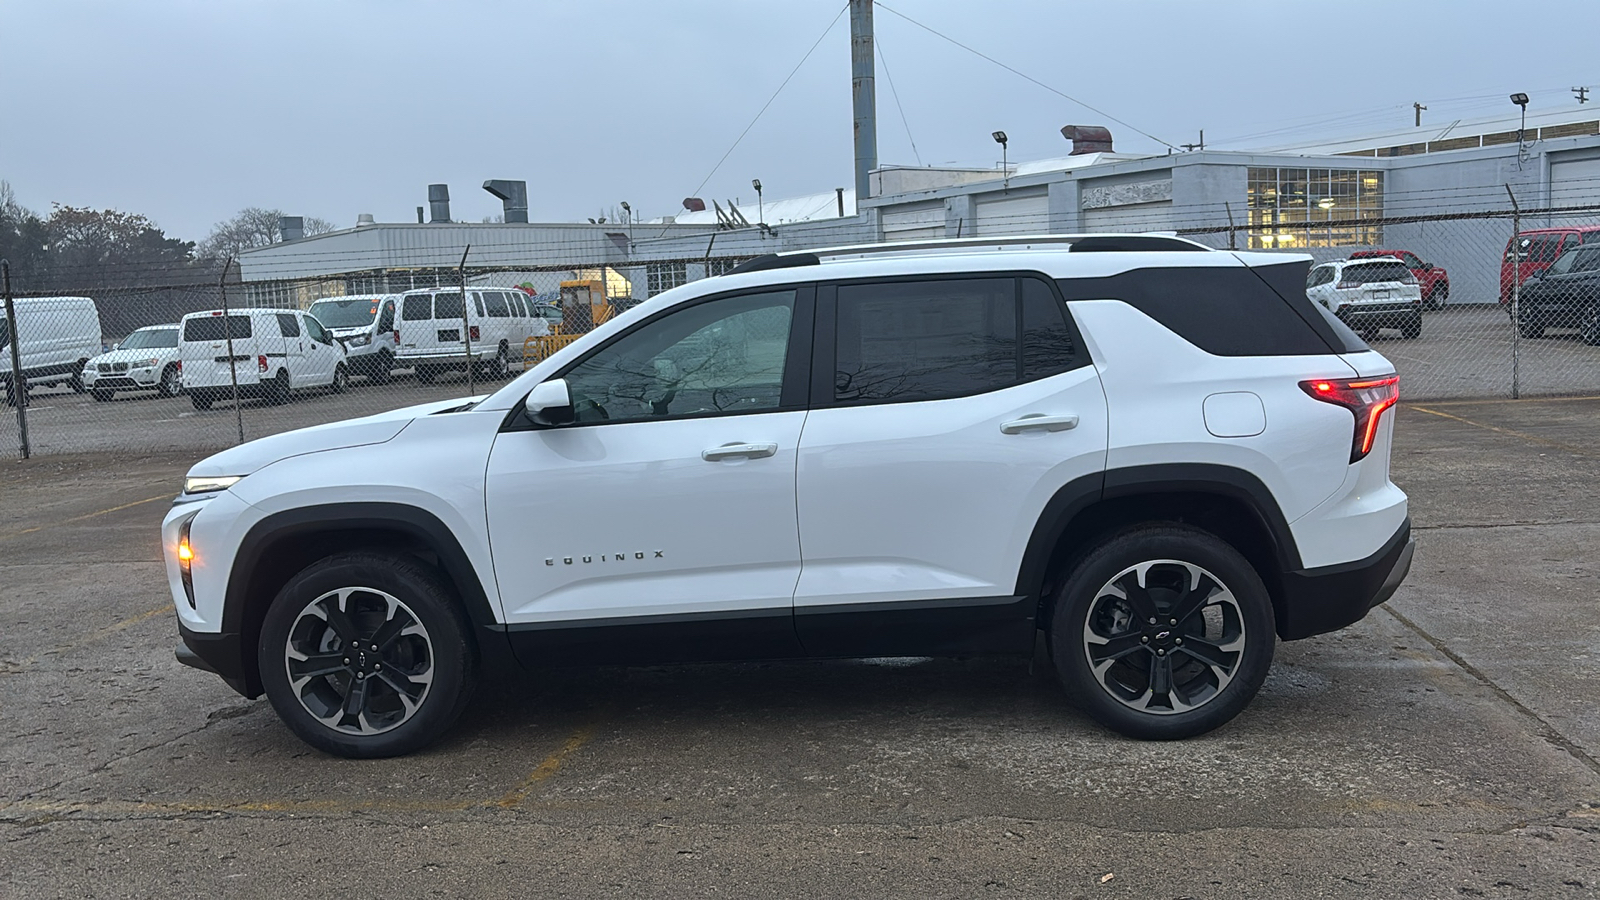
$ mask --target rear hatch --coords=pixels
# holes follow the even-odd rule
[[[255,384],[260,378],[259,341],[253,333],[251,316],[233,313],[225,317],[219,312],[186,317],[183,321],[179,347],[184,388],[231,385],[235,371],[239,384]],[[228,339],[231,333],[232,341],[231,367]]]
[[[441,291],[434,294],[409,294],[403,297],[399,316],[400,345],[399,352],[401,356],[440,356],[457,355],[463,352],[463,294],[457,291]],[[467,299],[471,300],[475,293],[468,292]]]
[[[1409,268],[1399,259],[1374,259],[1367,261],[1355,262],[1344,267],[1335,288],[1338,305],[1367,306],[1382,306],[1420,302],[1420,286]]]

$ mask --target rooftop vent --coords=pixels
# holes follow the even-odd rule
[[[279,216],[278,223],[281,240],[285,242],[298,240],[304,238],[304,218],[297,216]]]
[[[449,193],[447,184],[433,184],[428,186],[428,192],[430,208],[430,223],[450,223]]]
[[[527,186],[525,181],[497,180],[485,180],[482,186],[484,190],[502,200],[504,213],[503,221],[507,223],[525,223],[529,222],[528,215]]]
[[[1069,155],[1079,155],[1102,152],[1113,152],[1112,136],[1107,128],[1100,126],[1085,126],[1067,125],[1060,129],[1063,136],[1074,145]]]
[[[360,228],[375,225],[375,220],[373,214],[367,213],[363,213],[358,215],[356,227]]]

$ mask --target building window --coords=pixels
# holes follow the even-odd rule
[[[652,296],[670,289],[687,283],[687,262],[662,262],[649,264],[647,268],[647,285],[648,293]]]
[[[712,258],[707,261],[707,277],[713,277],[723,275],[728,273],[740,264],[740,260],[735,258],[725,258]]]
[[[1382,244],[1383,226],[1368,222],[1383,216],[1383,173],[1379,171],[1346,169],[1254,168],[1248,169],[1247,204],[1249,215],[1249,247],[1255,249],[1318,247]]]

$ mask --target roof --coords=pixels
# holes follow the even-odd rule
[[[789,198],[765,200],[759,203],[744,203],[736,208],[752,226],[763,220],[768,226],[839,218],[837,192],[830,191],[825,193],[812,194]],[[672,218],[675,225],[717,225],[718,220],[715,208],[709,207],[703,211],[686,212]],[[844,194],[844,217],[851,217],[856,214],[854,189],[845,189]],[[732,202],[723,202],[724,209],[735,208]]]
[[[1318,139],[1259,148],[1263,152],[1290,152],[1302,155],[1370,155],[1389,156],[1463,149],[1515,142],[1515,133],[1522,123],[1520,112],[1505,115],[1456,120],[1446,123],[1430,123],[1421,127],[1393,129],[1352,138]],[[1590,109],[1566,109],[1532,112],[1527,114],[1525,139],[1529,141],[1559,137],[1600,134],[1600,115]]]

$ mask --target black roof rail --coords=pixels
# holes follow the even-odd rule
[[[726,274],[737,274],[803,266],[820,265],[820,260],[815,253],[799,253],[783,254],[771,253],[751,259],[737,265]]]
[[[1207,248],[1180,239],[1158,236],[1118,235],[1116,236],[1093,236],[1085,237],[1071,243],[1068,252],[1122,252],[1145,251],[1203,251]]]

